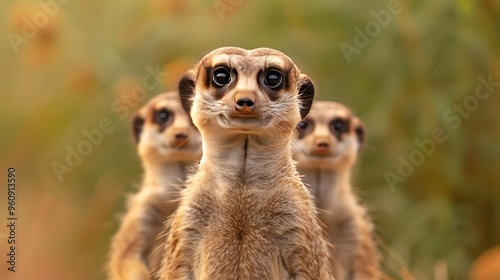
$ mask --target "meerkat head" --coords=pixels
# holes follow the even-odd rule
[[[298,139],[300,146],[294,152],[294,157],[297,161],[298,168],[315,168],[326,169],[351,168],[356,161],[359,152],[362,148],[364,144],[365,132],[364,126],[360,119],[353,115],[350,109],[339,103],[327,101],[315,101],[310,112],[307,117],[298,124],[295,134]]]
[[[291,135],[297,123],[306,116],[309,111],[314,94],[314,87],[312,82],[306,75],[301,73],[289,57],[278,51],[267,48],[260,48],[252,50],[247,50],[235,47],[223,47],[215,50],[206,55],[193,70],[189,71],[179,82],[179,91],[184,109],[191,114],[194,123],[198,128],[203,136],[204,141],[216,138],[239,135],[276,136]]]
[[[150,100],[147,104],[140,109],[133,120],[133,129],[134,137],[138,146],[138,152],[143,161],[160,164],[171,162],[193,162],[198,161],[201,157],[201,137],[197,129],[193,126],[190,116],[183,109],[177,92],[168,92],[159,95]]]

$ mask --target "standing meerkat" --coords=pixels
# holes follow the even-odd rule
[[[337,280],[356,279],[354,280],[379,279],[378,258],[376,247],[373,240],[373,226],[364,207],[359,204],[351,186],[351,171],[357,159],[359,153],[364,143],[364,125],[348,108],[336,102],[322,101],[315,101],[308,116],[297,125],[297,133],[300,149],[294,152],[294,157],[297,161],[297,167],[300,174],[304,176],[303,181],[316,198],[320,219],[327,227],[327,231],[330,241],[333,245],[333,252],[332,267]]]
[[[182,192],[180,205],[171,222],[164,261],[162,265],[161,279],[177,280],[268,279],[308,279],[312,280],[333,279],[330,272],[328,243],[319,222],[311,196],[299,177],[291,157],[291,136],[296,125],[309,111],[314,93],[313,83],[306,75],[302,74],[290,59],[281,52],[266,48],[249,50],[233,47],[224,47],[211,52],[180,80],[179,91],[183,105],[202,135],[203,143],[203,155],[197,173],[188,180],[186,189]]]
[[[140,191],[128,200],[128,210],[122,221],[120,229],[113,238],[112,242],[108,275],[108,279],[120,280],[151,279],[159,268],[161,263],[165,240],[158,237],[164,228],[164,223],[167,219],[176,209],[178,205],[178,197],[189,170],[201,157],[201,137],[191,121],[190,117],[183,109],[177,92],[167,92],[152,99],[143,107],[139,111],[133,121],[133,130],[135,139],[138,145],[138,151],[145,173]]]

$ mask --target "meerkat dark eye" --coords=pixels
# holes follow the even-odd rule
[[[279,89],[282,84],[282,75],[279,71],[275,70],[270,70],[266,73],[265,77],[264,82],[270,88],[274,90]]]
[[[212,84],[215,88],[216,87],[220,88],[226,85],[231,81],[230,72],[228,68],[224,66],[219,66],[221,67],[218,67],[213,70]]]
[[[309,124],[308,122],[302,121],[297,124],[297,129],[302,130],[304,130],[308,128]]]
[[[298,139],[302,139],[303,138],[314,130],[314,122],[311,120],[304,120],[302,121],[301,121],[297,124],[296,129],[298,133]]]
[[[165,109],[160,109],[162,110],[157,111],[156,119],[157,123],[165,123],[170,119],[172,115],[169,111]]]
[[[331,120],[330,125],[331,129],[335,132],[340,134],[341,133],[342,133],[348,130],[347,124],[344,120],[340,119],[336,119],[332,121]]]

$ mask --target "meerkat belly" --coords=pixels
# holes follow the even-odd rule
[[[270,201],[257,192],[235,190],[228,193],[226,197],[220,201],[212,215],[210,225],[204,233],[201,242],[202,251],[200,257],[202,261],[203,279],[243,279],[287,279],[280,260],[280,240],[282,233],[287,230],[283,228],[283,219],[286,215],[281,210],[285,208],[280,206],[278,201]]]

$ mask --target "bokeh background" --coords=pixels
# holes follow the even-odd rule
[[[367,146],[357,167],[353,181],[364,204],[368,205],[374,221],[386,279],[468,279],[473,262],[484,252],[500,244],[500,82],[500,53],[500,0],[375,0],[320,0],[316,1],[212,0],[195,1],[159,0],[58,0],[23,1],[1,0],[0,13],[3,20],[0,26],[0,167],[0,279],[30,279],[71,280],[105,279],[103,270],[110,240],[117,227],[117,215],[124,211],[125,194],[136,190],[141,181],[141,168],[130,132],[130,120],[135,110],[156,94],[175,88],[180,75],[206,53],[217,47],[231,45],[247,48],[267,46],[287,53],[315,81],[318,98],[338,101],[351,107],[365,122],[368,135]],[[15,167],[17,178],[17,273],[7,272],[7,216],[6,179],[8,167]],[[65,162],[69,150],[76,150],[86,138],[82,131],[94,131],[103,120],[111,123],[112,130],[72,167]],[[430,138],[436,128],[444,130],[447,139],[422,159],[416,155],[419,148],[415,142]],[[403,177],[398,168],[412,156],[417,165]],[[377,24],[375,15],[390,11],[388,6],[399,10]],[[54,167],[68,166],[59,178]],[[350,45],[351,54],[345,55],[340,45]],[[473,98],[479,84],[483,100]],[[387,181],[388,174],[399,176],[397,181]],[[478,77],[493,81],[488,88]],[[499,256],[482,261],[489,264]]]

